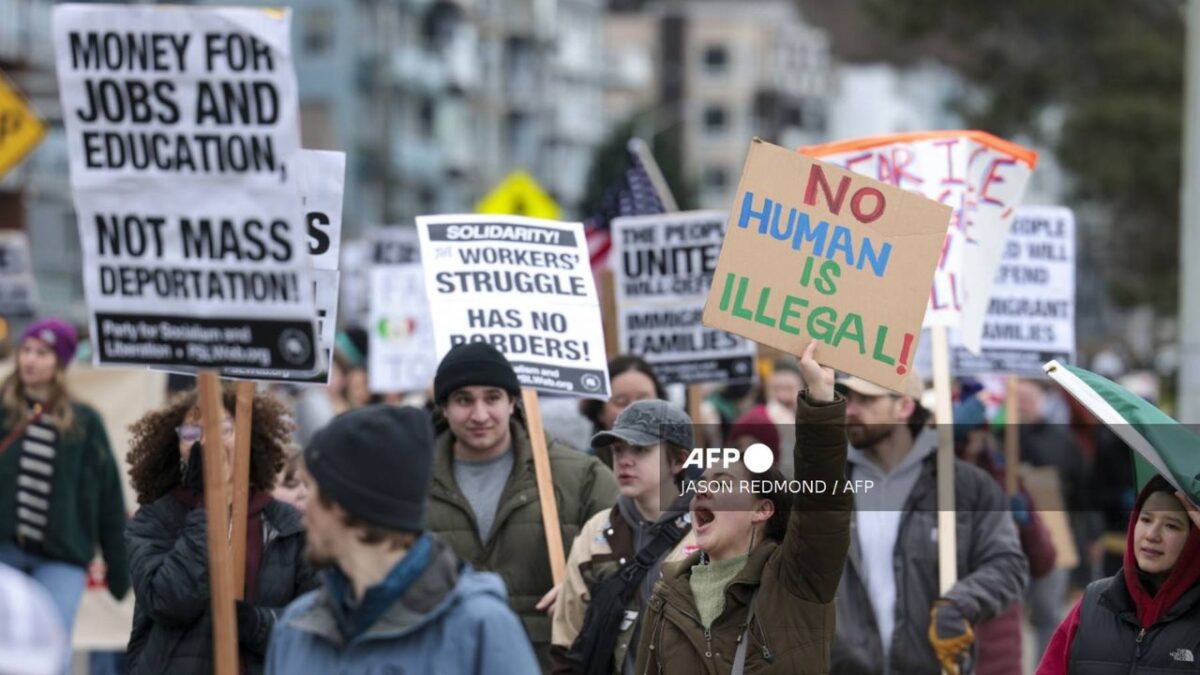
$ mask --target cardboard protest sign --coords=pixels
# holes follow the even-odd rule
[[[0,231],[0,316],[8,317],[29,316],[34,314],[37,297],[36,284],[32,271],[29,240],[24,231]]]
[[[429,386],[433,379],[439,360],[434,346],[433,323],[426,297],[423,268],[419,262],[378,266],[370,270],[371,291],[368,358],[369,387],[372,392],[379,393],[421,391]]]
[[[898,134],[800,148],[801,152],[953,207],[953,214],[930,291],[926,325],[958,326],[965,346],[977,353],[991,286],[1016,207],[1020,204],[1028,178],[1036,163],[1036,152],[983,132],[957,130]]]
[[[931,280],[949,222],[950,208],[919,196],[756,139],[751,144],[730,217],[714,280],[704,308],[703,323],[797,355],[814,339],[824,343],[817,350],[822,363],[901,392],[910,375]]]
[[[435,344],[439,359],[454,345],[469,342],[488,342],[507,356],[524,388],[585,397],[605,398],[611,395],[598,300],[590,266],[582,224],[503,216],[453,215],[417,217],[427,296],[434,311]]]
[[[243,369],[312,374],[320,365],[305,227],[294,163],[299,147],[298,100],[290,49],[290,13],[265,10],[103,5],[59,5],[54,8],[54,39],[73,190],[83,253],[84,282],[97,364],[135,364],[180,369]]]
[[[5,76],[0,71],[0,179],[39,144],[46,132],[46,125]]]
[[[664,384],[683,383],[732,383],[753,381],[756,344],[740,336],[703,326],[701,317],[721,249],[728,213],[721,211],[697,211],[693,212],[618,218],[612,222],[614,285],[616,293],[619,352],[641,356],[654,365],[656,374]]]

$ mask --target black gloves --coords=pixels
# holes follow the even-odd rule
[[[195,442],[192,447],[188,459],[183,468],[183,475],[181,481],[181,485],[186,488],[190,488],[199,492],[203,492],[203,452],[201,442]]]

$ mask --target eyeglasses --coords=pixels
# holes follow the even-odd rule
[[[203,427],[199,424],[185,424],[175,428],[176,433],[182,442],[193,443],[202,440],[203,436]],[[222,427],[222,433],[225,439],[233,438],[234,433],[234,423],[230,420],[224,420]]]

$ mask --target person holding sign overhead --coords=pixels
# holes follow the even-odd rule
[[[453,347],[439,364],[434,381],[436,439],[428,527],[446,540],[460,556],[480,570],[498,572],[507,585],[510,606],[521,617],[544,670],[549,670],[550,618],[555,594],[536,483],[530,439],[522,409],[516,404],[522,390],[515,372],[505,356],[487,343],[469,343]],[[614,505],[619,495],[614,475],[596,459],[548,438],[547,443],[563,539],[571,542],[591,516]]]
[[[855,513],[850,553],[837,598],[837,635],[833,645],[831,673],[838,675],[959,673],[973,654],[974,626],[997,616],[1018,599],[1028,580],[1028,567],[1009,508],[1009,502],[994,479],[978,467],[957,458],[954,463],[959,579],[945,595],[938,594],[938,569],[936,463],[938,432],[926,426],[930,414],[919,403],[922,385],[919,377],[910,378],[904,395],[854,376],[837,383],[846,400],[849,479],[871,483],[871,487],[854,493]]]
[[[797,397],[797,441],[792,451],[799,476],[831,487],[827,490],[801,491],[794,496],[786,492],[755,489],[754,485],[783,479],[778,467],[769,467],[760,476],[748,458],[711,464],[699,483],[740,485],[748,481],[749,489],[733,487],[712,493],[697,489],[690,508],[698,551],[679,562],[665,564],[643,620],[636,669],[637,674],[813,673],[829,672],[829,646],[834,637],[834,601],[849,544],[852,495],[844,489],[846,460],[845,426],[846,402],[834,389],[834,375],[814,360],[815,340],[805,350],[799,366],[807,389]]]
[[[128,592],[130,584],[125,545],[122,536],[127,516],[118,471],[101,418],[94,409],[72,400],[65,386],[65,373],[76,353],[77,337],[74,327],[58,318],[46,318],[30,324],[22,334],[14,371],[0,386],[0,561],[30,576],[49,591],[69,638],[84,589],[88,566],[100,546],[107,566],[107,586],[114,597],[120,599]]]
[[[141,505],[126,529],[136,603],[128,651],[129,675],[200,675],[214,672],[206,509],[204,505],[202,446],[206,441],[195,391],[178,396],[164,408],[149,413],[131,427],[133,438],[128,456],[131,481]],[[260,393],[253,398],[247,516],[244,601],[237,601],[238,643],[246,674],[262,673],[268,639],[279,612],[293,600],[317,585],[316,579],[304,558],[305,533],[297,510],[272,498],[270,493],[283,462],[292,430],[285,406],[274,398]],[[223,391],[223,437],[215,440],[224,448],[226,481],[232,476],[236,395],[231,387]]]

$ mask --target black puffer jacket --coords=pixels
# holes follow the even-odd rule
[[[170,493],[137,511],[125,529],[136,601],[133,630],[128,649],[130,675],[208,675],[213,672],[211,603],[208,575],[205,509],[189,507]],[[256,596],[251,604],[266,610],[258,613],[265,619],[253,637],[240,643],[244,673],[261,674],[273,621],[291,601],[319,584],[304,559],[305,536],[298,511],[273,499],[262,510],[264,545]]]

